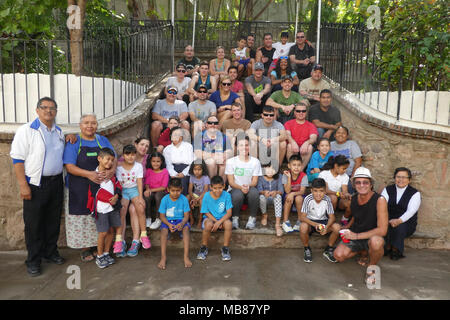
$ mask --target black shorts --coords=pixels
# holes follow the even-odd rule
[[[363,239],[361,240],[350,240],[350,242],[348,243],[344,243],[341,239],[341,243],[345,245],[349,248],[350,248],[352,252],[368,251],[369,249],[368,243],[369,239]]]
[[[312,220],[311,218],[311,221],[321,224],[325,225],[325,227],[328,223],[328,219],[324,220]],[[320,234],[316,229],[315,227],[311,226],[310,225],[310,230],[309,234],[310,236],[315,232],[319,234]]]
[[[97,213],[97,218],[95,222],[96,224],[97,232],[106,232],[112,227],[120,227],[121,225],[120,213],[119,210],[115,210],[108,213]]]

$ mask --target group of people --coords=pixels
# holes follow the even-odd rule
[[[28,252],[27,269],[31,277],[41,274],[41,259],[60,264],[65,263],[56,246],[63,200],[63,167],[67,170],[68,208],[65,215],[67,245],[80,250],[82,261],[95,260],[100,269],[115,263],[110,250],[118,257],[136,256],[140,248],[149,249],[151,245],[147,231],[161,229],[161,259],[157,267],[166,269],[167,239],[178,232],[183,239],[185,268],[193,266],[189,256],[189,229],[194,226],[203,230],[198,259],[206,260],[211,232],[224,230],[224,242],[221,250],[222,260],[231,260],[230,245],[232,230],[244,227],[239,220],[242,211],[248,206],[249,217],[244,228],[254,230],[260,210],[262,228],[268,225],[267,205],[274,205],[276,236],[297,231],[304,246],[304,262],[312,262],[312,252],[309,243],[311,233],[331,234],[323,254],[330,262],[341,262],[361,252],[359,264],[374,266],[385,253],[395,260],[403,256],[403,240],[415,231],[421,194],[409,185],[412,173],[406,168],[397,168],[394,174],[395,184],[386,187],[380,195],[373,191],[374,181],[369,170],[363,167],[361,150],[356,142],[349,139],[349,130],[343,126],[339,109],[332,105],[332,93],[322,78],[323,67],[314,63],[314,49],[306,40],[303,32],[299,32],[289,48],[288,34],[282,33],[281,42],[272,45],[272,36],[266,33],[262,48],[253,49],[254,36],[241,37],[236,48],[231,49],[231,60],[225,59],[225,48],[217,48],[217,58],[208,63],[198,61],[190,45],[186,48],[184,58],[177,64],[175,77],[169,78],[164,91],[152,110],[150,138],[137,138],[133,144],[124,146],[120,158],[106,137],[97,134],[97,120],[94,114],[83,115],[80,120],[80,134],[64,136],[55,123],[57,104],[53,99],[46,97],[39,100],[36,109],[38,119],[19,127],[12,144],[11,155],[24,204],[25,238]],[[132,233],[132,241],[129,246],[124,239],[128,212]],[[335,210],[343,210],[343,218],[338,222],[335,217]],[[295,211],[298,219],[291,224],[289,217]],[[237,78],[245,76],[245,89]],[[339,234],[344,240],[335,247]],[[260,119],[254,120],[255,113],[260,115]]]

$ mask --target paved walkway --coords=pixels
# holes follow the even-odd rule
[[[167,269],[163,272],[157,268],[160,254],[158,248],[153,248],[148,251],[142,252],[135,258],[122,258],[114,265],[102,270],[92,262],[82,263],[74,250],[62,249],[61,253],[67,260],[65,265],[42,264],[43,274],[33,279],[27,275],[25,264],[25,252],[0,252],[0,299],[156,299],[281,299],[285,300],[300,299],[450,299],[450,251],[422,250],[406,249],[407,258],[394,262],[387,258],[383,258],[380,264],[381,270],[381,289],[368,289],[363,281],[365,269],[352,260],[337,264],[330,263],[322,255],[322,250],[313,249],[313,262],[309,264],[303,262],[303,249],[265,249],[231,250],[232,262],[221,262],[219,249],[212,249],[206,261],[194,260],[198,248],[191,248],[192,269],[185,269],[183,264],[182,250],[169,247]],[[79,267],[81,289],[68,289],[67,282],[74,283],[74,275],[65,272],[70,265]]]

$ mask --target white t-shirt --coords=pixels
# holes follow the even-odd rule
[[[143,178],[143,168],[141,163],[135,162],[135,163],[132,169],[128,171],[121,166],[118,166],[116,170],[116,176],[122,186],[122,188],[132,188],[137,186],[137,179],[139,178]]]
[[[319,178],[323,178],[328,185],[328,189],[333,192],[341,192],[341,188],[342,184],[347,185],[349,181],[349,176],[345,173],[341,175],[339,175],[335,177],[330,171],[331,170],[327,170],[320,172],[319,177]]]
[[[182,82],[180,83],[177,78],[178,77],[169,77],[166,84],[166,88],[169,89],[170,87],[174,87],[177,88],[178,93],[182,93],[184,94],[187,89],[188,89],[191,78],[187,77],[184,77]]]
[[[114,210],[114,209],[109,202],[103,202],[99,200],[98,202],[97,200],[97,212],[100,213],[108,213]],[[100,184],[100,188],[104,189],[112,194],[114,194],[114,186],[111,180],[107,180],[109,181],[103,182]],[[96,172],[98,172],[98,168],[96,168]]]
[[[235,183],[241,186],[245,184],[250,185],[253,176],[262,176],[262,171],[260,161],[256,158],[249,156],[249,162],[244,162],[239,160],[239,156],[237,156],[227,160],[226,163],[225,174],[234,174]]]
[[[291,46],[295,44],[295,42],[287,42],[287,43],[283,45],[281,42],[277,42],[272,44],[272,47],[276,49],[276,50],[273,55],[273,59],[277,59],[282,56],[288,56],[289,51],[291,47]]]
[[[328,220],[327,214],[334,214],[333,206],[330,198],[326,194],[324,197],[318,204],[311,193],[305,197],[302,207],[301,212],[306,213],[308,219],[313,220]]]

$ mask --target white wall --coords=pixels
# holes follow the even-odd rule
[[[55,90],[55,99],[58,105],[57,123],[61,124],[72,123],[78,123],[82,113],[95,113],[99,120],[120,112],[121,108],[125,109],[133,100],[132,96],[134,87],[136,97],[145,92],[145,87],[129,82],[104,78],[87,77],[83,76],[79,77],[71,74],[58,74],[54,76]],[[33,120],[36,116],[35,108],[39,97],[50,96],[50,75],[40,74],[27,74],[3,74],[3,82],[0,77],[0,122],[15,123],[23,123]],[[105,86],[105,94],[102,93]],[[16,111],[13,110],[16,104]]]

